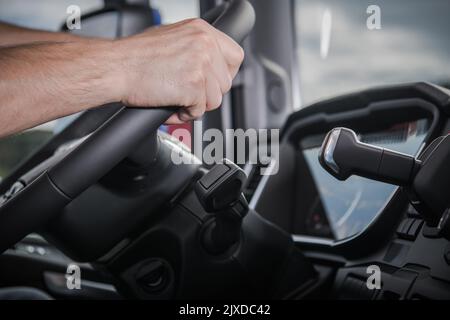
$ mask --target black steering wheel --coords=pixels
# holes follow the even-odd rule
[[[177,111],[177,107],[161,108],[123,108],[96,130],[86,139],[52,167],[46,170],[30,183],[14,195],[0,207],[0,253],[4,251],[19,241],[28,234],[41,228],[63,208],[85,190],[95,183],[135,150],[140,145],[145,141],[156,138],[156,132],[160,125],[168,119],[170,115]],[[234,0],[224,3],[208,12],[203,18],[215,27],[228,35],[237,42],[241,42],[251,30],[254,24],[255,18],[253,7],[245,0]],[[155,150],[147,150],[151,153]]]

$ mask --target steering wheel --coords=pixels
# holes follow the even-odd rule
[[[20,190],[14,193],[0,208],[0,253],[4,251],[32,232],[41,228],[69,203],[106,174],[141,145],[150,139],[156,139],[156,131],[173,113],[177,111],[177,107],[160,108],[132,108],[124,107],[90,135],[86,139],[52,167],[44,171],[30,183]],[[254,24],[255,18],[253,7],[245,0],[234,0],[224,3],[208,12],[203,18],[215,27],[228,35],[237,42],[241,42],[251,30]],[[147,158],[154,158],[156,154],[149,154]],[[157,152],[150,148],[149,153]]]

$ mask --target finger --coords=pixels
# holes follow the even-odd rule
[[[192,105],[188,106],[181,107],[178,112],[178,117],[182,122],[186,122],[197,119],[202,116],[205,111],[207,102],[207,81],[205,78],[205,83],[202,90],[198,90],[194,93],[195,97],[195,101]]]
[[[230,37],[221,31],[217,29],[208,23],[203,24],[199,25],[202,29],[207,32],[216,39],[220,49],[225,59],[233,79],[235,76],[243,60],[244,56],[244,52],[241,46],[237,43]]]
[[[225,59],[231,75],[233,79],[234,78],[243,60],[244,56],[244,52],[241,46],[237,43],[230,37],[216,28],[213,27],[211,28],[214,33],[218,43],[221,51]]]
[[[222,95],[229,91],[232,83],[232,79],[227,65],[222,53],[217,45],[216,49],[217,53],[213,54],[212,69],[211,67],[212,74],[215,78],[216,82],[218,83],[220,91],[221,91]],[[217,89],[214,86],[213,90]],[[208,107],[207,105],[207,110],[209,110]]]
[[[201,108],[197,106],[193,107],[186,107],[179,110],[178,116],[179,118],[183,123],[195,120],[200,118],[203,114],[205,110],[205,106],[201,107]]]
[[[178,112],[171,115],[168,120],[166,120],[165,124],[168,125],[176,125],[186,123],[180,119],[179,116]]]
[[[221,105],[222,101],[223,94],[222,93],[219,82],[217,80],[214,75],[210,74],[205,77],[207,77],[206,88],[206,111],[208,111],[213,110],[217,108]]]

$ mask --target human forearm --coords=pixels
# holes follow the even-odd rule
[[[0,46],[13,46],[32,43],[35,42],[58,42],[81,41],[88,40],[91,38],[80,37],[69,33],[61,32],[54,32],[44,31],[20,27],[0,22]]]
[[[120,65],[120,58],[117,53],[110,49],[112,42],[71,42],[67,43],[52,43],[27,45],[0,49],[0,68],[1,72],[0,83],[0,110],[2,119],[0,121],[0,136],[7,135],[62,116],[121,99],[121,77],[116,72],[116,67]]]
[[[121,102],[128,106],[139,107],[152,107],[179,106],[178,113],[168,119],[168,123],[179,123],[198,118],[206,111],[219,107],[223,96],[231,87],[232,80],[236,74],[243,59],[243,49],[227,36],[200,19],[190,19],[171,25],[153,28],[135,36],[118,40],[93,40],[50,43],[38,43],[12,47],[0,47],[0,136],[10,134],[56,118],[111,102]]]

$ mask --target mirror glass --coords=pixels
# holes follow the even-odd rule
[[[339,181],[323,169],[318,161],[319,150],[326,133],[304,137],[299,143],[299,151],[297,157],[298,171],[297,181],[303,181],[297,186],[296,215],[293,234],[312,236],[337,240],[341,240],[352,236],[362,231],[375,219],[377,215],[385,206],[396,189],[396,186],[371,180],[353,175],[345,181]],[[358,138],[363,142],[368,143],[415,156],[419,151],[430,126],[430,122],[427,118],[394,125],[387,129],[379,131],[358,134]]]

